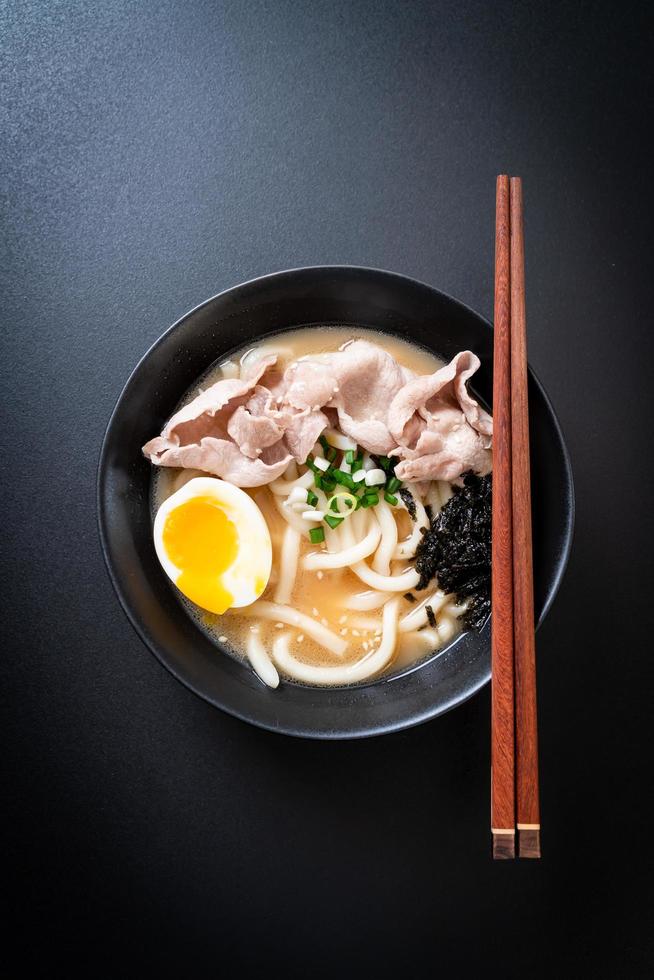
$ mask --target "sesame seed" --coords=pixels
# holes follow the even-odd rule
[[[322,625],[327,626],[328,626],[328,622],[326,618],[322,617],[321,620]]]
[[[312,611],[312,615],[316,617],[319,617],[319,610],[318,612],[317,608],[313,607]]]
[[[370,645],[369,641],[364,641],[363,643],[363,647],[366,651],[368,649]]]
[[[342,615],[339,620],[340,625],[341,624],[345,624],[343,623],[347,622],[347,615]]]
[[[282,629],[284,628],[284,624],[282,622],[278,622],[275,624],[275,628],[278,629]]]
[[[340,630],[340,635],[344,636],[347,635],[348,631],[346,628],[344,628]]]
[[[259,631],[259,627],[255,625],[251,625],[253,626],[250,626],[250,631],[254,633],[258,633]]]
[[[304,641],[304,634],[299,634],[297,638],[297,642],[300,643]]]
[[[320,580],[322,580],[323,576],[323,572],[320,570],[318,570],[317,573],[317,578]]]
[[[357,630],[353,629],[352,632],[353,636],[360,636],[360,632]]]
[[[219,641],[220,642],[224,643],[227,641],[227,637],[225,635],[221,635],[218,637]]]

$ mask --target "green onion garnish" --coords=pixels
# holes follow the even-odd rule
[[[323,480],[322,476],[319,471],[314,470],[314,483],[315,487],[319,489],[323,489]]]
[[[396,506],[398,502],[398,498],[394,495],[388,492],[385,492],[384,497],[385,501],[391,505]]]
[[[353,450],[347,450],[345,454],[345,461],[350,465],[354,464],[356,457],[356,452]]]
[[[394,476],[387,482],[387,491],[392,494],[396,491],[401,487],[401,481]]]
[[[351,490],[355,489],[356,486],[350,475],[339,469],[333,469],[333,478],[340,484]]]
[[[321,478],[321,486],[325,493],[329,494],[333,493],[336,485],[335,481],[330,474],[328,476],[327,474]]]
[[[370,494],[366,494],[365,499],[368,503],[363,506],[376,506],[379,502],[379,496],[377,492]]]
[[[307,502],[310,507],[315,507],[318,503],[318,499],[317,495],[310,490],[308,490],[307,495]]]
[[[316,527],[309,530],[309,536],[311,543],[316,544],[322,543],[325,539],[324,529],[321,527]]]
[[[356,496],[347,491],[342,491],[335,494],[328,502],[327,506],[329,510],[338,514],[342,513],[339,503],[344,503],[348,508],[340,519],[344,519],[350,515],[355,507],[357,500]]]
[[[342,517],[333,517],[330,515],[326,515],[324,519],[327,524],[333,529],[342,523],[343,519]],[[323,536],[324,538],[324,531]]]
[[[319,442],[322,447],[324,451],[325,457],[329,462],[334,462],[335,458],[336,460],[337,453],[336,449],[330,445],[327,439],[323,434],[319,438]]]

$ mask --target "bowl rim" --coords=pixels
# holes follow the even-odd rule
[[[146,647],[175,679],[206,703],[263,730],[307,739],[332,741],[364,738],[404,731],[437,717],[466,702],[491,681],[490,666],[465,693],[421,712],[391,722],[365,726],[354,732],[343,733],[337,730],[328,732],[285,728],[271,725],[231,706],[218,705],[163,657],[134,612],[112,563],[106,523],[105,502],[103,496],[103,477],[106,469],[111,429],[122,403],[134,384],[142,366],[151,356],[185,321],[210,304],[230,293],[289,275],[334,272],[381,276],[435,293],[484,324],[489,330],[493,330],[492,323],[482,314],[467,304],[434,286],[417,278],[385,269],[351,264],[329,264],[292,267],[254,277],[221,290],[187,310],[159,335],[135,364],[119,393],[106,425],[100,448],[96,472],[96,521],[104,563],[111,583],[121,606],[131,625]],[[536,627],[540,628],[556,597],[568,564],[574,537],[576,510],[574,480],[571,460],[561,425],[550,398],[532,367],[528,363],[528,372],[547,408],[562,452],[562,461],[566,475],[564,540]]]

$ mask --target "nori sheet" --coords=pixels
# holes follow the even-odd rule
[[[465,627],[479,631],[490,613],[491,557],[491,504],[492,484],[491,475],[480,477],[470,472],[465,474],[463,487],[455,488],[453,495],[431,522],[417,549],[415,566],[420,575],[417,590],[425,589],[435,576],[441,589],[448,593],[454,593],[459,601],[470,600],[470,606],[460,619]]]

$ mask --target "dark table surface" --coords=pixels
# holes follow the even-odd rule
[[[651,109],[651,19],[646,4],[421,2],[33,3],[3,4],[2,299],[3,648],[2,665],[4,804],[9,871],[2,884],[17,950],[38,976],[69,976],[82,963],[90,976],[253,974],[258,967],[289,976],[424,976],[427,957],[441,976],[636,977],[652,976],[651,816],[643,800],[650,779],[652,470],[647,401],[652,355],[651,158],[645,134]],[[208,295],[261,273],[307,264],[352,263],[391,269],[426,280],[491,316],[495,174],[520,173],[525,185],[530,360],[554,401],[572,454],[578,503],[576,539],[564,586],[538,637],[543,839],[542,862],[493,864],[489,856],[489,690],[448,715],[407,733],[354,743],[315,744],[264,733],[217,712],[180,686],[141,645],[116,602],[102,562],[95,523],[95,475],[100,443],[112,407],[134,363],[170,322]]]

